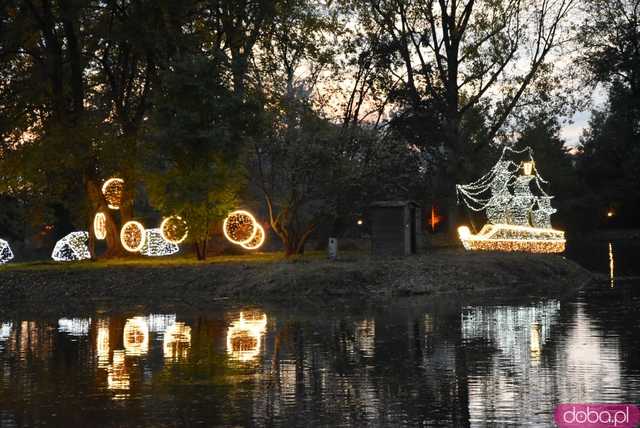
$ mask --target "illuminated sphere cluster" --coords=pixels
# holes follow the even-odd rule
[[[119,209],[122,201],[122,196],[124,188],[124,180],[117,178],[111,178],[104,182],[102,189],[103,196],[107,202],[109,208],[115,210]]]
[[[238,210],[229,214],[223,223],[223,231],[224,235],[231,243],[242,246],[244,248],[250,250],[258,249],[264,242],[266,234],[263,227],[258,223],[253,215],[247,211],[243,210]]]

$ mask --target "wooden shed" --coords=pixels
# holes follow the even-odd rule
[[[373,255],[404,256],[417,253],[418,249],[421,245],[421,213],[420,206],[412,201],[378,201],[370,205],[371,233],[371,246]]]

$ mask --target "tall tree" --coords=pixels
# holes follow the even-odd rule
[[[582,61],[589,81],[604,86],[609,93],[608,102],[604,107],[594,110],[590,123],[581,140],[582,152],[578,166],[581,174],[587,184],[598,196],[599,212],[603,216],[606,209],[615,208],[622,223],[632,223],[640,211],[640,147],[640,131],[640,2],[636,0],[615,0],[611,1],[589,0],[584,5],[587,16],[581,30],[581,41],[584,47]]]
[[[432,160],[439,160],[450,187],[450,216],[455,213],[455,192],[452,186],[468,174],[467,168],[483,144],[468,149],[469,139],[464,130],[465,117],[477,109],[491,107],[485,142],[493,140],[536,79],[553,66],[547,61],[553,49],[567,42],[571,36],[567,29],[569,15],[575,4],[576,0],[562,0],[555,2],[543,0],[528,2],[517,0],[439,0],[418,0],[409,2],[396,0],[363,0],[358,2],[360,22],[365,32],[381,40],[377,45],[387,59],[385,73],[399,82],[393,89],[393,99],[401,117],[409,115],[431,123],[431,134],[419,134],[423,140],[422,146]]]
[[[152,204],[166,215],[179,215],[188,223],[189,239],[194,245],[198,259],[203,260],[207,254],[207,243],[216,225],[220,224],[225,215],[235,207],[238,193],[243,183],[244,174],[241,158],[249,124],[256,121],[256,110],[233,94],[233,90],[227,86],[215,61],[197,55],[183,54],[162,73],[162,80],[154,99],[156,107],[152,117],[153,127],[146,153],[146,182]]]

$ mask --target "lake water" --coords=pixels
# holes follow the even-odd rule
[[[61,314],[57,317],[0,319],[0,427],[54,426],[77,427],[119,426],[310,425],[348,426],[378,425],[401,426],[551,426],[555,405],[565,402],[640,402],[640,324],[637,317],[640,304],[640,281],[623,279],[636,274],[637,253],[621,244],[602,243],[570,249],[568,255],[603,273],[603,280],[569,298],[513,301],[477,301],[462,304],[440,297],[402,300],[389,305],[367,306],[358,302],[326,308],[241,307],[219,306],[197,313],[156,312],[143,310],[134,313],[100,312],[85,314]]]

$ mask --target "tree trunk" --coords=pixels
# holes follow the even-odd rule
[[[202,261],[206,260],[207,254],[207,241],[206,239],[204,240],[198,240],[194,241],[194,247],[196,254],[197,260]]]
[[[85,178],[85,189],[90,207],[90,219],[88,227],[88,231],[90,236],[89,240],[90,244],[95,243],[95,234],[93,224],[96,213],[101,212],[105,215],[106,223],[106,238],[107,249],[101,257],[106,258],[123,257],[126,253],[120,242],[120,238],[119,229],[112,213],[108,207],[107,203],[102,194],[101,190],[94,180],[89,178]],[[95,246],[91,244],[90,251],[95,258]]]

